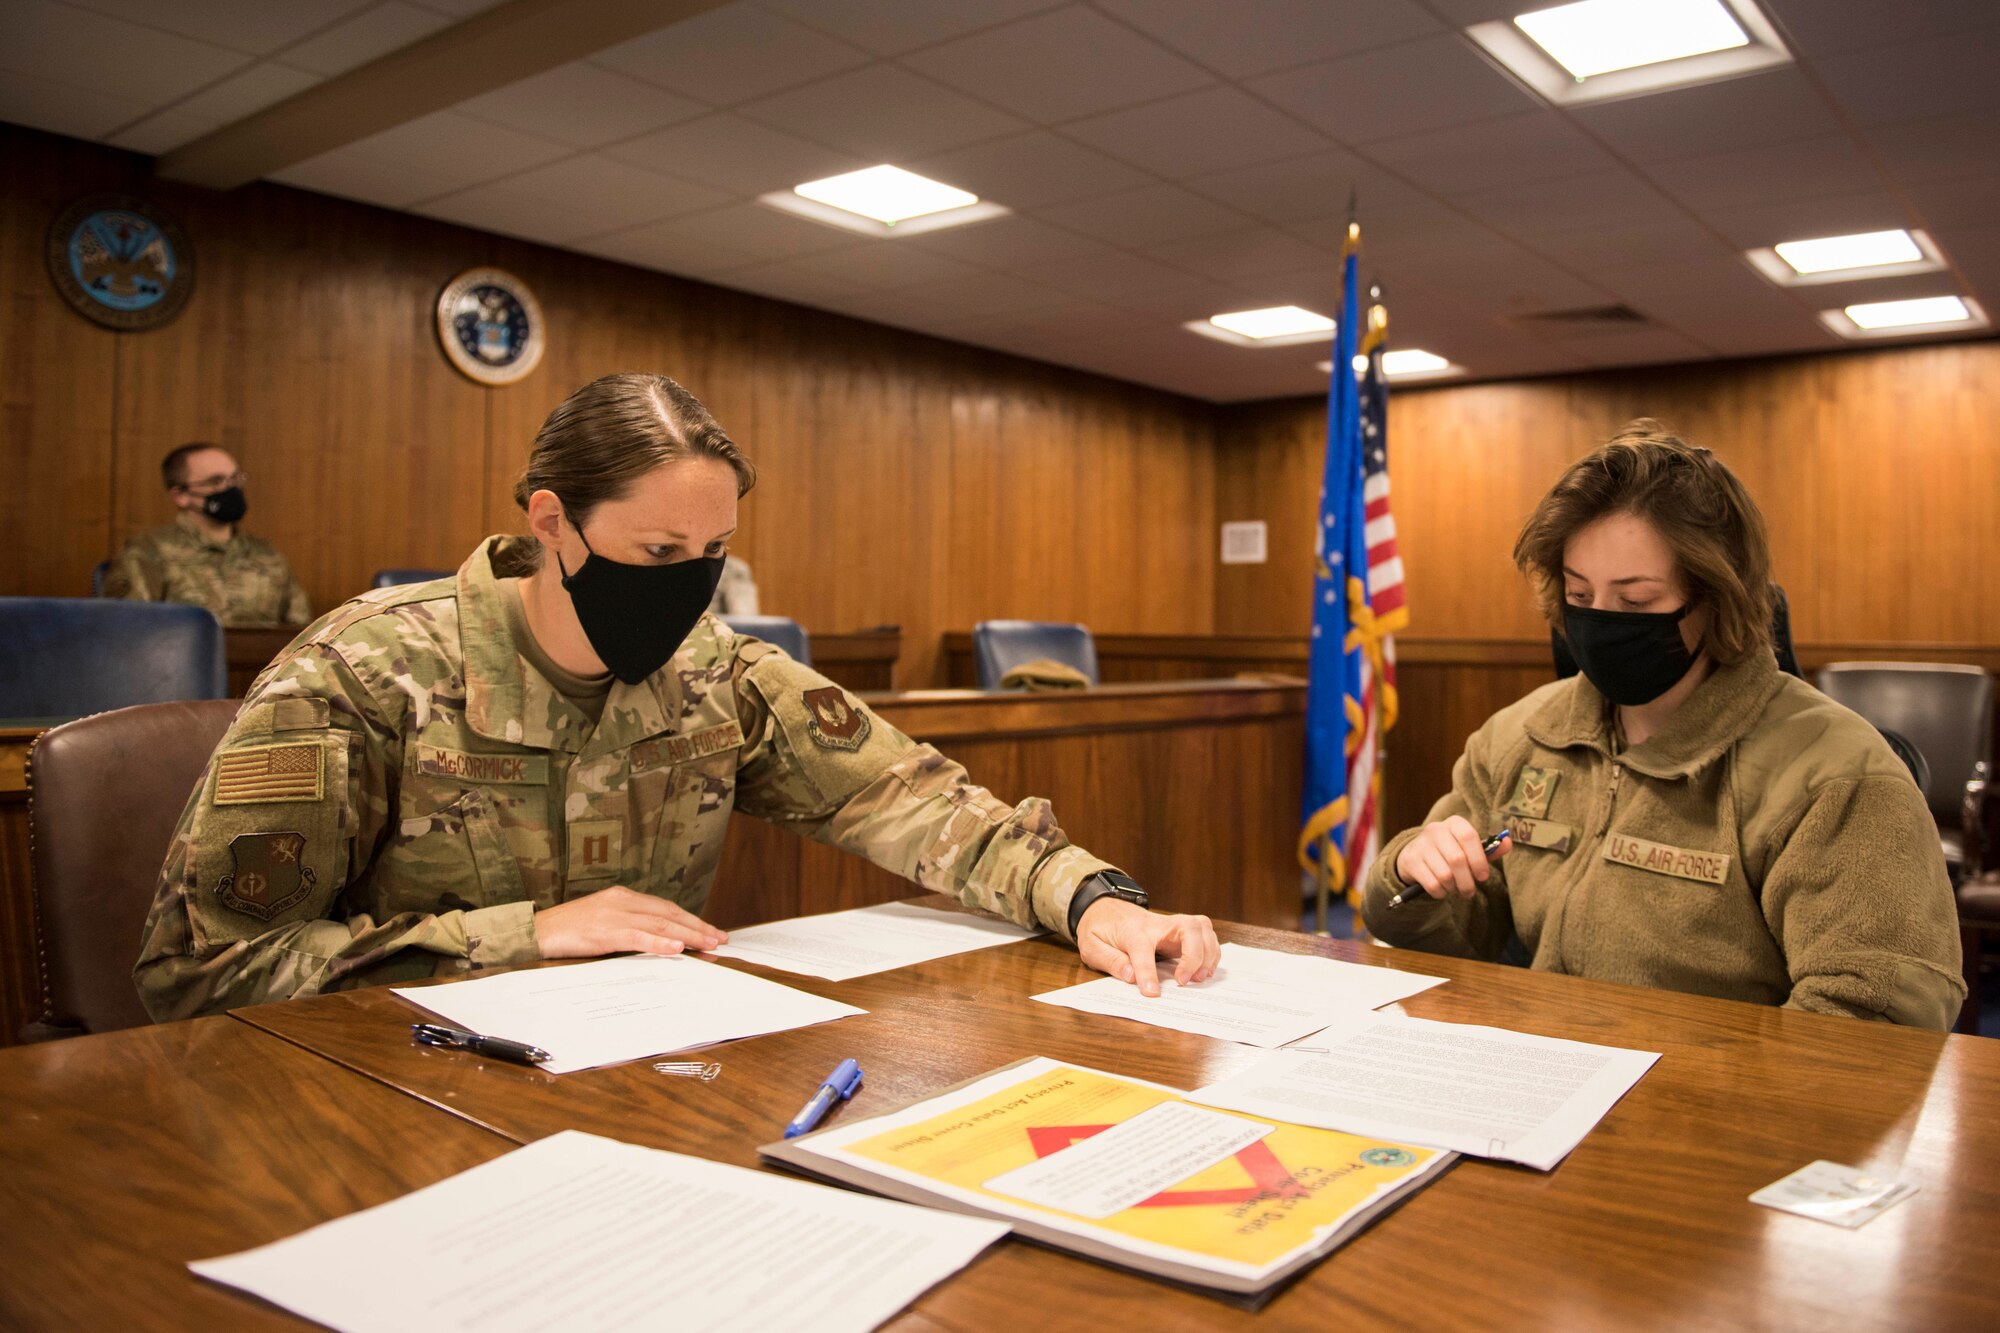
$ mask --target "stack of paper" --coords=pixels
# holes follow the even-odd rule
[[[1040,932],[997,919],[899,902],[742,928],[731,932],[729,941],[713,953],[790,972],[841,981],[1033,937]]]
[[[1224,944],[1218,969],[1208,981],[1184,988],[1163,977],[1161,996],[1148,998],[1129,984],[1109,977],[1032,997],[1044,1003],[1262,1047],[1278,1047],[1319,1030],[1341,1015],[1370,1010],[1444,983],[1442,979],[1323,958]]]
[[[359,1333],[396,1330],[688,1329],[858,1331],[873,1329],[1008,1232],[1004,1223],[921,1209],[567,1130],[404,1197],[254,1250],[189,1265],[195,1273],[254,1294],[333,1328]]]
[[[421,988],[395,988],[395,994],[464,1028],[541,1047],[555,1058],[539,1067],[556,1075],[724,1041],[814,1025],[867,1011],[686,956],[631,956],[561,967],[510,972],[488,978]]]

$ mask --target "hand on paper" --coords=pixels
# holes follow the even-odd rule
[[[710,925],[675,904],[617,885],[535,913],[536,938],[543,958],[593,957],[626,952],[671,955],[688,948],[712,949],[727,939],[726,933]]]
[[[1156,955],[1178,959],[1173,973],[1178,984],[1193,984],[1211,977],[1219,964],[1220,948],[1210,920],[1206,916],[1155,913],[1119,899],[1105,897],[1089,905],[1078,923],[1077,946],[1084,963],[1120,980],[1136,984],[1144,995],[1157,996],[1160,992]]]
[[[1400,852],[1394,869],[1405,884],[1417,886],[1434,899],[1453,894],[1469,898],[1489,876],[1489,860],[1478,831],[1465,818],[1455,815],[1428,825]],[[1496,862],[1511,850],[1512,839],[1502,842],[1489,859]]]

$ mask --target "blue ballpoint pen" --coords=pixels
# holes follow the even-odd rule
[[[785,1128],[783,1137],[788,1140],[810,1132],[822,1119],[835,1101],[849,1099],[862,1082],[862,1070],[853,1058],[842,1060],[800,1112]]]

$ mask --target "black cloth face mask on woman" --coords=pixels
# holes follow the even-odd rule
[[[568,572],[557,555],[561,579],[592,649],[618,679],[630,685],[641,682],[667,664],[707,609],[723,570],[726,557],[704,557],[662,565],[637,565],[614,561],[596,554],[579,527],[575,528],[589,555],[576,572]]]
[[[1566,605],[1564,611],[1564,635],[1571,654],[1585,677],[1603,695],[1618,705],[1637,706],[1653,701],[1680,681],[1692,666],[1695,658],[1683,641],[1678,623],[1693,609],[1691,604],[1666,613],[1609,611]]]

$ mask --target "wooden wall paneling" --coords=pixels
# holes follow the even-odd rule
[[[52,220],[72,200],[90,193],[132,191],[144,177],[136,159],[108,154],[72,164],[64,141],[51,136],[4,132],[0,129],[0,316],[0,436],[7,476],[0,488],[0,530],[6,531],[6,559],[0,559],[0,595],[88,596],[92,566],[109,554],[117,343],[149,335],[119,333],[95,324],[69,308],[55,290],[47,271],[45,249]]]

